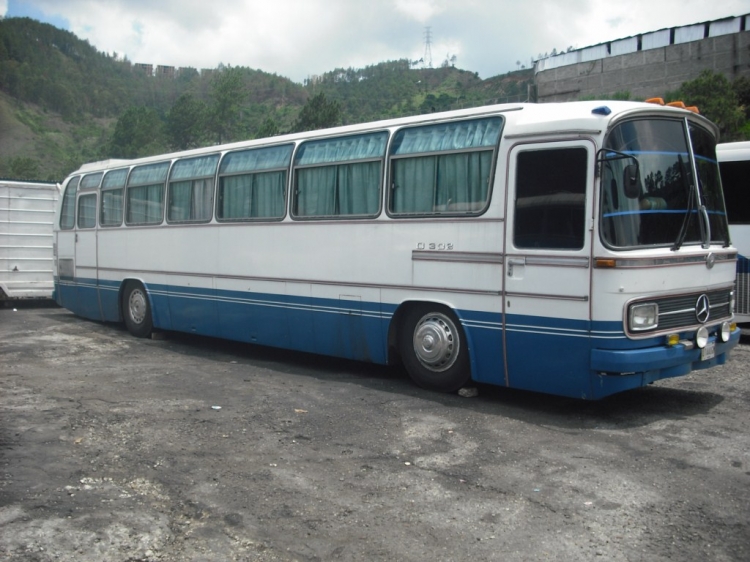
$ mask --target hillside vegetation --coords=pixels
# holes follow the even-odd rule
[[[362,69],[337,69],[300,84],[278,75],[243,67],[224,67],[202,72],[192,68],[180,69],[176,77],[148,76],[125,57],[99,52],[95,47],[67,31],[27,18],[0,19],[0,177],[59,180],[84,162],[112,157],[133,157],[155,152],[263,136],[322,125],[345,124],[497,102],[525,100],[532,77],[530,69],[483,81],[474,73],[450,67],[414,69],[407,60],[385,62]],[[335,119],[335,123],[321,122],[316,108],[309,108],[307,120],[298,119],[307,102],[314,99]]]
[[[251,68],[222,66],[206,71],[183,67],[173,76],[150,76],[122,55],[104,53],[67,31],[27,18],[0,18],[0,177],[60,181],[84,162],[113,158],[127,158],[303,130],[482,105],[530,100],[534,74],[530,68],[482,80],[476,73],[455,68],[447,62],[435,69],[416,68],[407,60],[387,61],[360,69],[338,68],[298,84],[284,77]],[[749,137],[750,82],[745,79],[731,83],[722,76],[709,73],[665,97],[700,104],[702,112],[720,124],[724,140]]]

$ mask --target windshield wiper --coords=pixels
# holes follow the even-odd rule
[[[678,251],[684,242],[685,240],[692,215],[694,205],[695,189],[689,183],[685,165],[680,154],[678,154],[678,161],[681,175],[684,179],[684,183],[688,190],[687,210],[679,231],[677,238],[670,251]]]

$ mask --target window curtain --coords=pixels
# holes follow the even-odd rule
[[[84,176],[80,183],[80,188],[92,188],[99,187],[99,185],[103,175],[103,172],[97,172],[99,173],[89,174]]]
[[[200,179],[174,182],[170,183],[169,221],[205,221],[210,220],[212,212],[213,196],[213,179]]]
[[[420,213],[478,211],[483,207],[487,199],[491,166],[492,151],[397,159],[393,161],[394,178],[392,211],[398,213]]]
[[[235,174],[243,172],[256,172],[262,170],[268,170],[288,167],[293,149],[293,145],[284,145],[280,146],[261,148],[228,153],[221,162],[220,171],[220,175]]]
[[[300,169],[297,173],[297,215],[302,216],[328,216],[336,214],[335,209],[335,199],[337,179],[337,171],[335,166],[323,166],[317,167]]]
[[[401,155],[432,152],[455,151],[483,147],[494,147],[498,142],[502,128],[503,120],[499,118],[494,118],[447,123],[403,129],[395,135],[391,151],[392,155]]]
[[[157,224],[161,222],[163,210],[163,192],[164,184],[145,185],[129,188],[128,191],[129,202],[128,207],[128,223],[137,224]]]
[[[377,213],[379,208],[381,171],[381,163],[377,161],[338,166],[338,184],[337,197],[338,203],[337,214],[346,215],[371,215]]]
[[[78,224],[79,228],[92,228],[96,226],[96,194],[91,194],[89,195],[84,195],[79,198],[78,205]]]
[[[371,215],[377,213],[379,207],[380,179],[381,161],[304,168],[297,170],[297,216],[305,216]]]
[[[397,213],[430,213],[434,212],[435,191],[437,172],[437,156],[422,157],[393,160],[393,211]]]
[[[127,176],[128,170],[127,168],[108,172],[104,177],[102,184],[102,189],[109,188],[124,187]]]
[[[220,197],[219,218],[225,220],[232,220],[256,218],[279,218],[284,215],[286,171],[271,172],[223,177],[220,181]]]
[[[123,189],[110,189],[102,191],[102,211],[100,221],[103,226],[117,226],[121,224],[122,220]]]

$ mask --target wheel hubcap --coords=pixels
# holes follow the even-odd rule
[[[451,319],[441,313],[433,313],[423,317],[416,326],[413,339],[413,345],[416,356],[422,365],[435,372],[441,372],[450,368],[456,362],[459,345],[457,330]]]
[[[140,324],[144,321],[147,309],[146,304],[145,295],[140,291],[133,291],[129,298],[129,309],[130,317],[136,324]]]

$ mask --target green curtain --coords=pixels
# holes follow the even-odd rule
[[[158,184],[137,186],[128,188],[128,218],[127,222],[130,224],[157,224],[161,222],[163,211],[163,191],[164,185],[160,183]]]
[[[213,179],[203,178],[170,183],[169,195],[168,220],[173,221],[209,221],[212,215],[213,195]]]
[[[331,216],[354,215],[375,215],[379,209],[381,170],[381,161],[374,161],[305,168],[297,169],[297,202],[296,215],[301,216]]]
[[[230,176],[220,178],[218,219],[223,220],[235,220],[261,218],[280,218],[284,216],[285,201],[286,171],[273,171],[268,172]]]
[[[128,168],[119,169],[107,172],[102,183],[102,189],[120,187],[124,187],[128,172]]]
[[[487,200],[492,161],[492,151],[474,152],[395,159],[393,163],[393,188],[392,213],[410,213],[477,212],[483,208]]]
[[[80,196],[78,202],[78,228],[92,228],[96,226],[96,204],[97,198],[95,193]]]
[[[112,189],[102,190],[102,207],[100,220],[100,224],[104,226],[119,226],[122,221],[123,188],[118,189]]]

